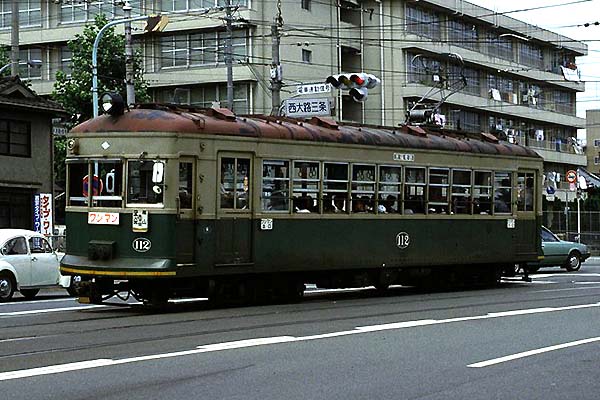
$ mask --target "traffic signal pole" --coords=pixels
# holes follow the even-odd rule
[[[97,118],[99,114],[98,105],[99,100],[98,91],[98,83],[97,58],[98,46],[101,38],[105,31],[109,28],[115,25],[124,23],[137,21],[148,20],[148,16],[139,16],[132,18],[112,21],[103,26],[98,32],[93,45],[92,54],[92,89],[93,105],[93,116]]]

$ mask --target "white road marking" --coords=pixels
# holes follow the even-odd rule
[[[198,346],[196,349],[120,359],[101,359],[42,367],[4,372],[0,374],[0,381],[9,380],[67,372],[83,370],[93,368],[117,365],[178,357],[197,354],[287,343],[324,339],[389,330],[395,330],[459,322],[490,319],[570,310],[600,307],[600,302],[596,303],[561,307],[550,307],[489,313],[477,316],[461,317],[437,320],[430,319],[398,322],[394,323],[356,327],[351,330],[297,337],[291,336],[283,336],[256,338],[235,341],[210,344]]]
[[[55,302],[76,301],[76,299],[75,298],[71,298],[65,297],[66,298],[54,299],[37,300],[25,301],[12,302],[4,303],[0,303],[0,307],[19,305],[26,304],[33,304],[46,303]]]
[[[498,364],[526,357],[543,353],[567,348],[581,345],[600,341],[600,337],[596,337],[557,345],[531,350],[502,357],[485,361],[479,362],[473,364],[467,365],[467,367],[474,368],[480,368]]]
[[[600,273],[550,273],[540,274],[536,273],[530,276],[537,278],[556,277],[578,277],[587,276],[600,277]]]
[[[66,307],[47,309],[27,310],[23,311],[19,311],[0,313],[0,318],[12,317],[17,316],[31,315],[49,313],[58,312],[89,309],[94,308],[103,307],[107,307],[104,305],[87,305],[89,306]]]
[[[534,291],[532,293],[552,292],[570,291],[579,290],[585,290],[596,289],[600,288],[600,287],[577,287],[575,288],[571,288],[551,289],[546,289]]]
[[[0,340],[0,343],[5,342],[12,342],[28,340],[36,339],[37,337],[33,336],[35,337],[24,337],[14,338],[4,339]]]

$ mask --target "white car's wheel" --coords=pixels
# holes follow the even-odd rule
[[[4,272],[0,274],[0,302],[4,302],[9,301],[12,297],[14,293],[15,287],[16,286],[13,278],[11,274]]]
[[[39,293],[40,289],[21,289],[20,292],[26,299],[30,300],[34,298]]]

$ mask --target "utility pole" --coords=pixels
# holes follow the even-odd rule
[[[232,43],[232,9],[230,0],[226,0],[226,27],[227,33],[226,40],[225,61],[227,69],[227,107],[229,110],[233,110],[233,58],[232,52],[233,50]]]
[[[125,1],[123,6],[125,21],[125,52],[126,74],[125,78],[126,82],[126,104],[129,106],[135,103],[134,71],[133,60],[133,51],[131,27],[131,12],[132,8],[129,1]]]
[[[282,71],[282,68],[280,62],[280,29],[283,25],[283,22],[281,6],[281,0],[277,0],[278,13],[271,26],[272,44],[272,62],[270,72],[271,83],[272,105],[271,115],[278,116],[281,104]]]
[[[11,31],[11,76],[19,76],[19,0],[12,0],[12,8]]]

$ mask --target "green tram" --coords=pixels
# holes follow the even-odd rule
[[[381,127],[339,123],[317,116],[308,121],[259,115],[238,117],[225,109],[197,109],[163,105],[142,105],[115,116],[105,114],[76,126],[69,134],[67,164],[67,246],[60,273],[80,277],[79,293],[82,301],[97,303],[124,291],[147,303],[159,304],[175,297],[200,296],[245,300],[270,296],[299,297],[306,281],[327,288],[373,285],[381,289],[393,284],[411,285],[444,280],[496,282],[503,271],[514,271],[515,264],[535,261],[541,256],[540,229],[542,160],[531,149],[501,142],[489,134],[469,134],[421,126]]]

